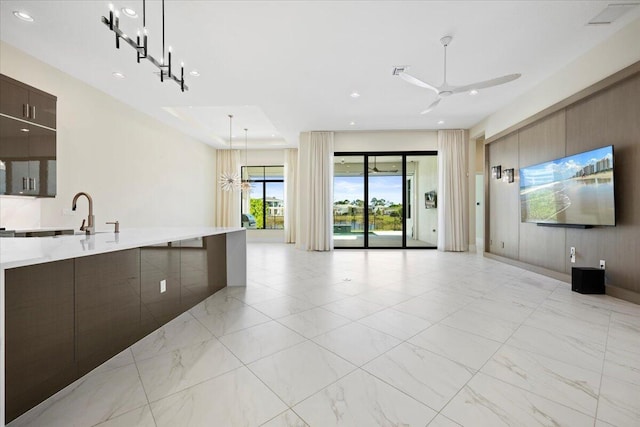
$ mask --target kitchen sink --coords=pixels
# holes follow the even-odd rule
[[[29,230],[15,231],[13,237],[47,237],[63,235],[74,235],[74,229],[47,229],[45,230]]]

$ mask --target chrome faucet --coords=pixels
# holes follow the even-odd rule
[[[77,207],[77,201],[80,196],[86,196],[89,205],[89,209],[87,221],[86,226],[84,219],[79,231],[85,231],[86,235],[91,235],[95,234],[95,230],[93,210],[93,201],[90,195],[84,192],[79,192],[74,196],[72,204],[72,210],[75,211]]]

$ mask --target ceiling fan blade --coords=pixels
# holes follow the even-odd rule
[[[423,115],[428,113],[432,111],[440,102],[443,99],[439,97],[428,107],[428,108],[420,113],[421,114]]]
[[[453,87],[452,91],[454,94],[466,92],[475,89],[477,90],[491,87],[503,84],[518,79],[521,75],[520,73],[516,73],[480,82],[463,86]]]
[[[411,84],[424,88],[434,91],[436,93],[438,93],[438,89],[435,87],[404,72],[402,72],[398,74],[400,78]]]

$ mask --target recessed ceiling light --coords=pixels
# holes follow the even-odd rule
[[[356,123],[353,121],[352,120],[349,124],[352,126],[354,126]]]
[[[360,94],[359,93],[354,91],[355,92],[353,92],[349,95],[353,98],[359,98],[360,96]]]
[[[124,79],[125,77],[125,75],[123,73],[119,72],[113,72],[112,75],[115,78],[120,79]]]
[[[200,76],[200,73],[196,70],[192,70],[190,73],[191,76],[198,77]]]
[[[27,128],[21,128],[20,131],[23,132],[28,132],[31,131]]]
[[[271,137],[275,137],[276,135],[275,134],[271,134]]]
[[[440,125],[444,124],[446,122],[443,120],[439,120],[437,123]]]
[[[127,7],[123,7],[121,10],[124,15],[131,18],[135,18],[138,16],[136,11],[133,9]]]
[[[472,89],[469,93],[469,95],[474,96],[478,94],[479,93],[478,90],[474,89]]]
[[[19,19],[20,19],[27,22],[34,22],[34,18],[29,14],[27,12],[21,11],[13,11],[13,15]]]

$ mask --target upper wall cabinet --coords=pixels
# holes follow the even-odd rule
[[[56,193],[56,97],[23,84],[1,74],[0,76],[0,194],[45,197],[54,197]]]
[[[0,75],[0,113],[15,118],[33,123],[53,129],[56,129],[56,97],[3,75]]]

